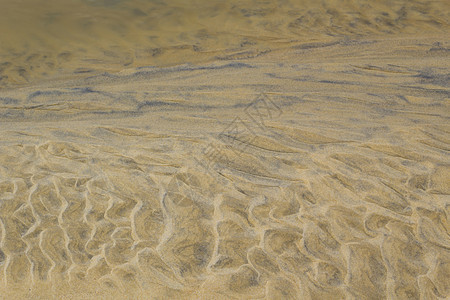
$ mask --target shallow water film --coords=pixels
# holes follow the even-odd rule
[[[446,1],[281,0],[277,1],[133,0],[0,0],[0,299],[446,299],[450,298],[450,3]]]

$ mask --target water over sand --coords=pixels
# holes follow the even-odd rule
[[[445,1],[330,1],[319,4],[315,1],[188,1],[76,1],[16,2],[0,0],[0,293],[9,299],[69,298],[74,299],[443,299],[450,296],[450,201],[449,8]]]

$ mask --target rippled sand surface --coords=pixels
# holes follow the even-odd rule
[[[45,79],[51,80],[62,75],[83,76],[106,71],[110,72],[132,67],[149,66],[168,66],[191,62],[200,62],[254,57],[278,49],[284,49],[302,42],[328,42],[350,38],[372,37],[376,36],[383,37],[401,34],[420,35],[436,34],[448,36],[449,32],[450,4],[445,0],[432,1],[402,0],[336,0],[328,1],[306,0],[279,0],[273,1],[251,0],[166,0],[0,0],[0,87],[24,85]]]
[[[258,1],[95,1],[48,1],[31,7],[31,1],[0,1],[0,78],[0,298],[11,299],[440,299],[450,298],[450,83],[449,4],[443,1]]]

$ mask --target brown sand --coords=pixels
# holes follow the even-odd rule
[[[262,2],[209,2],[202,11],[180,2],[167,7],[157,3],[100,1],[69,2],[65,8],[50,0],[43,11],[60,10],[68,32],[46,32],[36,13],[16,31],[17,35],[1,36],[0,101],[0,296],[6,299],[443,299],[450,297],[450,132],[449,45],[448,6],[445,1],[331,1],[326,5],[304,0],[303,4]],[[80,36],[79,19],[97,17],[104,9],[117,12],[93,25],[95,30],[91,37]],[[26,36],[42,34],[42,39],[29,40],[28,48],[20,48]],[[112,15],[128,25],[111,28]],[[23,7],[0,0],[9,9],[22,11]],[[144,44],[144,33],[157,39]],[[105,51],[117,50],[109,60]],[[0,22],[12,22],[15,13]],[[96,34],[107,38],[95,42]],[[75,3],[80,14],[72,13]],[[149,49],[158,49],[149,57]],[[208,32],[203,38],[195,34]]]

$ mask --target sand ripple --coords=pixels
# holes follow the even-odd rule
[[[256,298],[279,299],[434,299],[450,297],[449,180],[449,125],[448,51],[434,52],[434,39],[406,39],[395,42],[375,40],[300,47],[251,59],[198,66],[183,66],[163,69],[145,68],[73,81],[5,91],[0,99],[0,280],[3,295],[27,298],[58,296],[85,298],[172,298],[229,299]],[[342,53],[355,53],[351,58]]]

